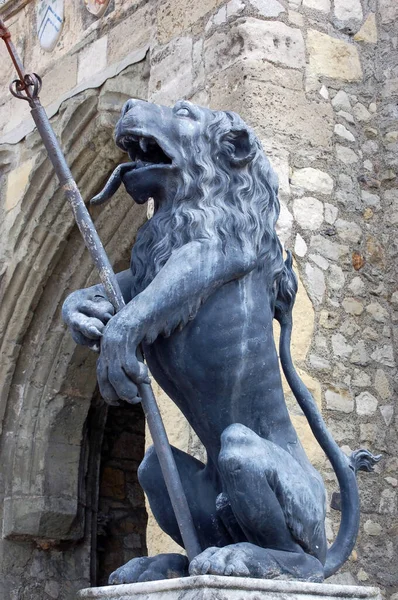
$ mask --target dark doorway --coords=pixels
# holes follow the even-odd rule
[[[132,405],[124,404],[119,407],[107,407],[106,417],[100,454],[98,492],[98,509],[96,523],[96,531],[94,537],[95,557],[93,556],[95,579],[91,584],[97,586],[106,585],[110,573],[131,559],[147,554],[146,535],[147,517],[144,494],[138,482],[137,470],[145,452],[145,420],[141,405]]]

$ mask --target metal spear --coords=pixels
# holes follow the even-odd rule
[[[11,33],[0,18],[0,36],[4,41],[18,75],[17,79],[10,84],[10,91],[15,97],[28,101],[31,109],[31,114],[66,197],[70,204],[77,224],[85,244],[98,271],[107,296],[117,312],[126,306],[116,277],[94,225],[62,152],[61,148],[38,96],[42,84],[41,79],[36,73],[26,74],[11,38]],[[197,534],[174,458],[150,382],[138,384],[138,391],[168,492],[187,554],[190,561],[201,552]],[[142,351],[138,348],[137,359],[143,361]]]

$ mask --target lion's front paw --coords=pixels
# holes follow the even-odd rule
[[[132,403],[140,402],[138,387],[140,383],[149,383],[148,371],[146,366],[137,360],[136,352],[142,337],[139,324],[132,314],[131,307],[127,305],[109,321],[103,333],[101,344],[101,351],[97,366],[97,377],[101,395],[107,402],[112,403],[119,398]]]

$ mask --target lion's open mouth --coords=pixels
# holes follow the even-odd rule
[[[171,165],[173,160],[166,154],[157,141],[153,137],[140,135],[127,134],[117,139],[118,146],[128,153],[131,160],[136,163],[136,169],[157,165]]]

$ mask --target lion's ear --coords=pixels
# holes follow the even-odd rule
[[[243,167],[253,160],[256,153],[256,147],[251,133],[245,128],[234,128],[229,131],[224,138],[227,153],[232,164],[239,167]]]

